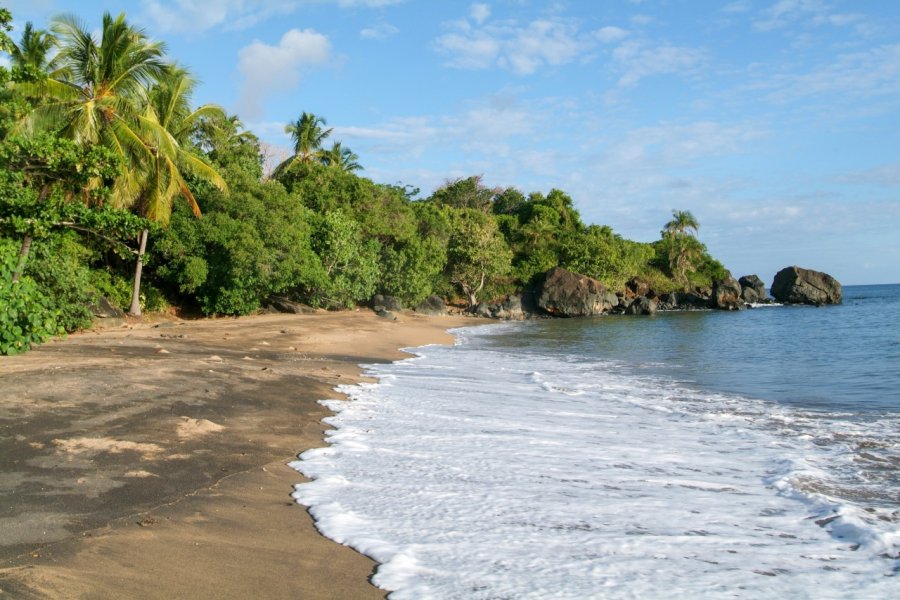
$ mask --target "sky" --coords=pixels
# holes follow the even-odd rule
[[[103,11],[122,12],[153,39],[165,41],[171,58],[189,69],[201,81],[194,102],[220,104],[262,139],[271,161],[287,154],[291,142],[283,127],[304,111],[325,117],[335,139],[357,152],[365,176],[377,182],[416,186],[425,196],[450,179],[481,174],[484,184],[545,193],[556,187],[571,195],[586,222],[608,225],[626,238],[655,241],[673,210],[690,210],[700,222],[699,237],[736,277],[754,272],[770,283],[776,271],[791,264],[828,272],[844,284],[900,283],[900,0],[571,0],[567,1],[499,0],[480,2],[445,0],[80,0],[0,0],[14,14],[14,38],[28,19],[43,28],[55,14],[73,13],[97,31]]]

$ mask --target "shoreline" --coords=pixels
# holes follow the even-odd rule
[[[0,592],[19,598],[106,598],[111,597],[190,598],[383,598],[386,593],[368,583],[376,565],[368,558],[319,534],[307,510],[290,497],[294,485],[306,479],[288,465],[303,451],[324,445],[324,418],[332,414],[317,400],[340,397],[335,386],[365,381],[359,364],[385,362],[410,356],[399,348],[453,342],[449,329],[479,322],[464,317],[429,317],[405,312],[392,322],[366,310],[306,315],[269,315],[189,321],[142,322],[80,333],[38,347],[23,355],[0,359],[0,542]]]

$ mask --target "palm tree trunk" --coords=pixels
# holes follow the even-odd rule
[[[30,249],[31,244],[33,239],[31,235],[25,235],[20,250],[17,264],[12,277],[12,283],[18,282],[25,266]]]
[[[143,261],[143,257],[145,252],[147,240],[149,233],[148,228],[141,231],[139,241],[139,247],[135,271],[133,287],[133,292],[131,304],[128,314],[135,317],[141,316],[140,299],[139,300],[140,292],[141,280]]]

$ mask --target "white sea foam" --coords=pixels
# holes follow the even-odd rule
[[[842,469],[854,469],[854,458],[844,445],[822,444],[822,436],[862,436],[863,425],[788,410],[740,397],[700,393],[672,381],[639,376],[618,364],[575,357],[525,356],[483,348],[476,333],[466,329],[463,336],[475,338],[455,348],[426,347],[417,359],[367,369],[380,383],[342,388],[353,400],[325,402],[335,413],[327,447],[308,451],[293,466],[314,481],[296,486],[295,498],[308,507],[324,534],[381,562],[373,581],[396,598],[597,598],[704,597],[895,598],[900,585],[896,574],[900,532],[891,502],[856,503],[831,494]],[[877,429],[885,447],[873,449],[896,457],[897,423],[872,420],[864,429]]]

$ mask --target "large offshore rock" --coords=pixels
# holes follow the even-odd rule
[[[571,272],[560,267],[555,267],[546,273],[537,296],[537,304],[540,309],[554,316],[567,317],[572,317],[598,315],[609,311],[619,303],[618,297],[597,280]]]
[[[773,297],[780,302],[788,303],[821,305],[826,304],[840,304],[842,300],[842,287],[840,283],[828,274],[795,266],[791,266],[783,269],[775,275],[771,290]]]
[[[764,282],[755,274],[740,277],[738,281],[741,287],[741,297],[743,301],[749,304],[770,302]]]
[[[731,277],[714,282],[712,293],[712,307],[723,310],[739,310],[744,307],[744,302],[741,297],[742,289],[738,281]]]

